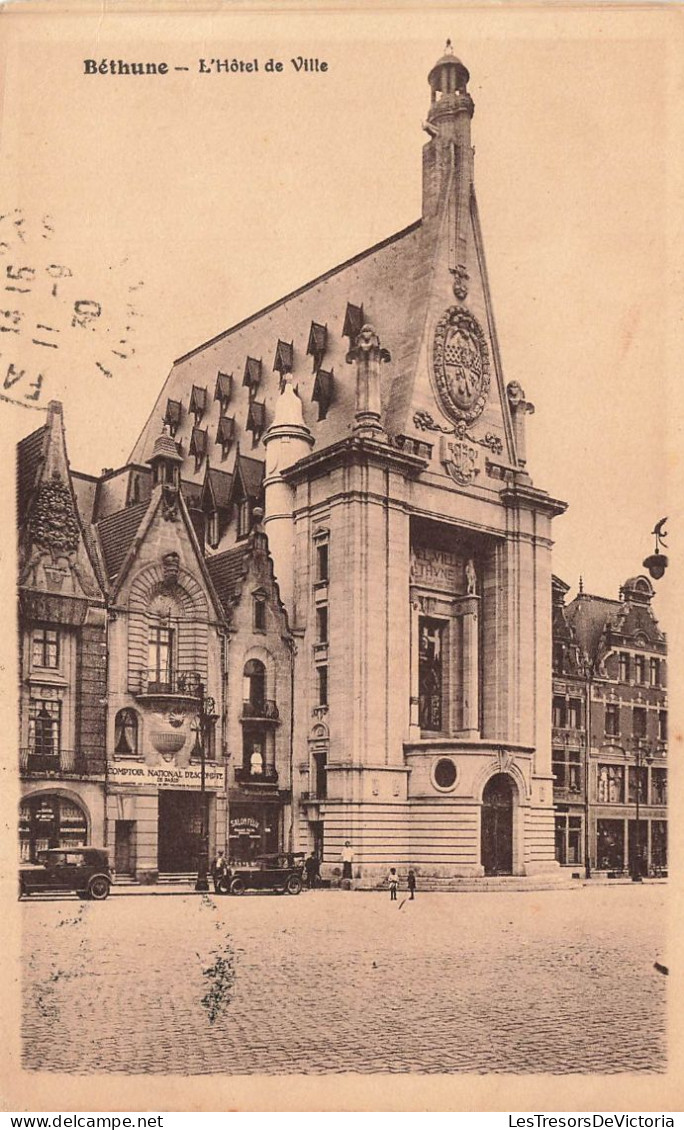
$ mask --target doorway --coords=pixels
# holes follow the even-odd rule
[[[198,791],[160,790],[158,796],[158,868],[161,873],[188,873],[197,870],[201,837],[201,795]]]
[[[135,873],[135,831],[136,821],[116,820],[115,825],[115,874],[133,877]]]
[[[488,781],[483,793],[481,820],[481,859],[485,875],[511,875],[513,870],[513,787],[510,779],[506,774],[498,773]]]

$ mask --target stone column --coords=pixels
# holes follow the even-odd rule
[[[471,736],[479,735],[479,611],[480,597],[475,594],[470,594],[457,599],[454,603],[454,609],[461,625],[462,655],[461,720],[461,729]]]
[[[385,434],[381,424],[380,365],[391,360],[389,351],[380,347],[379,338],[373,327],[366,323],[361,330],[353,349],[348,352],[346,359],[349,364],[356,362],[356,408],[353,429],[355,435],[369,438],[384,439]]]

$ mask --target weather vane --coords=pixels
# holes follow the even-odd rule
[[[643,562],[644,567],[647,568],[651,577],[656,580],[661,579],[668,564],[668,557],[660,552],[661,547],[666,547],[666,532],[664,528],[668,519],[666,517],[659,520],[653,528],[652,533],[655,538],[655,549],[654,553],[648,556]]]

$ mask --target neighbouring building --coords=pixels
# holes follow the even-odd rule
[[[589,871],[663,874],[667,868],[667,698],[666,639],[652,610],[653,586],[645,575],[628,579],[621,588],[618,601],[580,592],[566,607],[567,584],[553,578],[553,766],[556,813],[556,857],[562,865],[585,868],[588,854]]]
[[[48,408],[46,423],[18,444],[18,536],[19,722],[21,801],[20,812],[20,854],[22,861],[34,861],[39,850],[51,847],[76,847],[104,841],[106,757],[105,729],[107,680],[105,585],[80,517],[66,453],[61,407],[53,401]]]

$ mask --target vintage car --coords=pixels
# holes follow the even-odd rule
[[[258,857],[247,864],[233,864],[227,868],[225,874],[217,881],[217,892],[240,895],[249,890],[269,890],[278,893],[299,894],[303,888],[302,875],[304,864],[304,854],[281,853],[281,854]]]
[[[19,896],[35,893],[63,891],[74,891],[83,899],[103,900],[107,898],[113,878],[107,852],[102,849],[84,847],[48,849],[38,852],[36,864],[21,864],[19,876]]]

